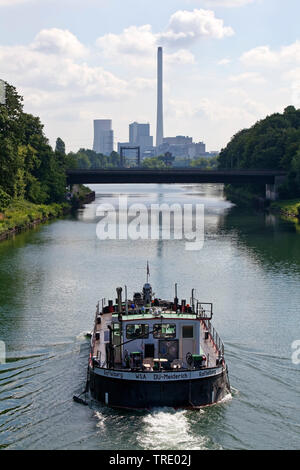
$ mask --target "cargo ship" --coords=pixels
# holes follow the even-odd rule
[[[154,407],[199,408],[217,403],[230,393],[230,386],[222,341],[212,324],[213,304],[200,301],[195,296],[195,290],[192,289],[189,304],[185,298],[180,301],[177,296],[177,284],[175,284],[175,295],[173,300],[164,300],[155,295],[149,282],[149,271],[147,266],[147,281],[141,290],[133,293],[132,299],[127,298],[127,288],[117,287],[115,301],[103,299],[97,303],[94,327],[91,337],[91,345],[88,368],[87,389],[91,398],[114,408],[137,409],[150,409]]]

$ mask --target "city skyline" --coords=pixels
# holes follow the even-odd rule
[[[116,131],[115,142],[127,140],[127,127],[130,122],[150,122],[154,132],[156,120],[156,53],[159,44],[164,47],[164,85],[165,125],[164,134],[168,136],[185,135],[193,136],[195,141],[204,140],[211,151],[224,147],[235,133],[274,112],[282,112],[287,105],[300,106],[300,47],[298,21],[299,2],[289,0],[283,4],[278,0],[167,0],[163,2],[130,0],[102,0],[98,2],[87,0],[84,5],[77,0],[7,1],[0,0],[0,77],[15,86],[24,97],[25,111],[40,116],[52,146],[59,135],[66,143],[67,150],[77,150],[81,147],[90,147],[93,139],[91,122],[98,116],[112,120]],[[13,18],[15,28],[8,28]]]

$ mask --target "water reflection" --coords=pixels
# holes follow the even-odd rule
[[[298,273],[300,272],[300,234],[295,223],[291,221],[286,221],[272,214],[259,213],[249,210],[246,211],[237,207],[233,207],[227,214],[220,219],[220,229],[229,234],[234,233],[237,237],[241,247],[244,246],[251,250],[256,255],[257,259],[269,269],[291,270]]]

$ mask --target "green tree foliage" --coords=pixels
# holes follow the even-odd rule
[[[243,169],[272,169],[285,170],[289,172],[289,179],[282,189],[281,197],[298,197],[300,194],[300,165],[299,161],[300,149],[300,110],[296,110],[292,105],[285,109],[283,114],[277,113],[270,116],[258,122],[249,129],[244,129],[239,132],[232,138],[227,147],[222,150],[219,156],[219,168],[222,169],[238,168]]]
[[[11,197],[5,192],[0,188],[0,212],[4,211],[9,205],[11,202]]]
[[[45,203],[60,202],[64,199],[66,188],[66,182],[65,171],[68,166],[73,167],[74,162],[65,156],[64,144],[61,139],[57,139],[57,152],[53,151],[43,131],[43,127],[39,118],[23,112],[23,99],[12,85],[6,84],[6,103],[0,106],[0,188],[11,197],[21,199],[25,198],[34,203]]]
[[[218,166],[218,158],[217,156],[215,157],[200,157],[195,159],[191,161],[190,166],[195,168],[199,168],[207,170],[212,170],[217,168]]]
[[[110,156],[99,154],[92,150],[88,149],[81,148],[77,153],[70,152],[67,157],[71,159],[71,167],[69,163],[68,169],[73,167],[83,169],[97,169],[114,168],[120,166],[120,157],[118,153],[113,151]]]
[[[167,168],[167,165],[163,162],[162,157],[158,156],[159,157],[153,157],[145,158],[142,163],[142,165],[144,168],[157,169],[162,169]]]
[[[63,155],[67,154],[66,153],[65,144],[63,140],[59,137],[58,137],[56,141],[56,143],[55,152],[59,153]]]

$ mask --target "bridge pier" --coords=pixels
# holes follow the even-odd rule
[[[72,195],[79,194],[79,184],[72,184],[71,187],[71,193]]]
[[[277,200],[279,196],[279,191],[278,193],[279,186],[280,186],[285,182],[286,178],[285,176],[275,176],[275,180],[274,184],[266,184],[266,199],[268,200],[275,201]]]

